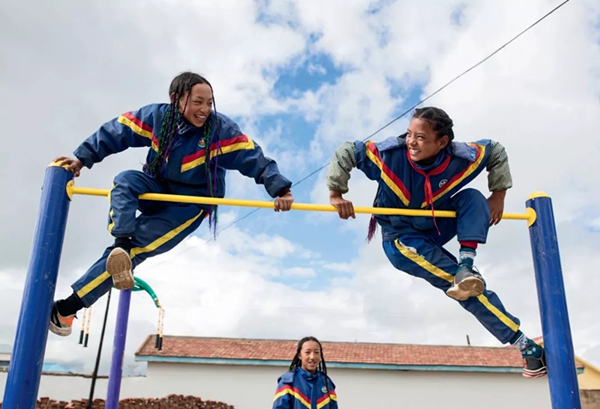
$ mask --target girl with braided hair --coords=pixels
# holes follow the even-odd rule
[[[291,182],[280,174],[277,163],[264,155],[260,146],[241,131],[235,122],[216,110],[212,86],[203,76],[190,72],[184,72],[173,78],[169,90],[170,103],[149,104],[135,111],[127,112],[103,125],[74,151],[74,158],[62,157],[54,159],[60,166],[64,165],[78,177],[83,166],[90,168],[108,156],[132,147],[149,147],[143,171],[127,170],[117,175],[109,195],[110,206],[107,229],[116,240],[81,278],[72,285],[73,293],[66,299],[54,302],[49,331],[61,336],[68,336],[71,332],[73,320],[77,311],[93,304],[114,285],[118,289],[129,289],[134,286],[133,269],[146,259],[169,251],[199,227],[206,217],[216,236],[217,206],[138,200],[140,194],[157,193],[224,198],[226,170],[235,170],[263,185],[270,196],[274,198],[274,211],[289,211],[292,205]]]
[[[321,343],[314,337],[310,336],[301,339],[298,343],[296,352],[288,371],[279,377],[273,404],[273,409],[304,409],[308,408],[315,409],[338,409],[335,386],[327,374],[327,370]]]
[[[396,137],[391,137],[379,143],[345,142],[335,151],[327,178],[327,184],[330,191],[330,201],[342,219],[355,218],[352,203],[341,196],[347,192],[351,169],[359,168],[369,179],[379,182],[374,206],[389,208],[445,210],[456,211],[456,218],[437,219],[432,217],[387,216],[383,215],[372,216],[368,236],[370,242],[378,223],[382,229],[383,248],[392,265],[399,270],[423,279],[444,292],[477,318],[487,330],[501,342],[517,345],[523,357],[523,375],[527,377],[539,377],[547,374],[544,350],[521,332],[519,319],[507,312],[498,296],[486,287],[485,281],[474,265],[477,246],[486,242],[489,227],[499,223],[503,214],[505,193],[513,185],[507,155],[503,146],[496,141],[482,140],[471,143],[454,142],[453,121],[441,108],[427,107],[416,110],[405,133]],[[488,171],[488,187],[492,193],[487,199],[477,189],[462,189],[484,170]],[[458,259],[442,247],[456,236],[460,245]]]

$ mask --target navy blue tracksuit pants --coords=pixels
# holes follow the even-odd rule
[[[164,183],[160,183],[155,179],[143,172],[131,170],[120,173],[114,180],[114,186],[109,195],[110,206],[108,230],[114,237],[131,237],[133,247],[130,252],[134,268],[146,259],[169,251],[199,227],[206,215],[203,209],[198,205],[193,204],[162,202],[139,200],[138,196],[145,193],[159,193],[178,194],[177,189]],[[109,247],[81,278],[72,285],[74,292],[79,296],[86,307],[90,306],[113,286],[112,278],[106,271],[106,260],[113,247]],[[136,218],[136,210],[140,210],[141,214]],[[189,190],[179,194],[190,194]]]
[[[383,241],[384,252],[394,267],[409,274],[426,280],[434,286],[445,292],[451,286],[458,267],[457,259],[442,247],[456,235],[459,241],[475,241],[479,243],[486,243],[490,219],[489,206],[486,199],[477,189],[464,189],[451,198],[449,207],[440,210],[452,210],[457,212],[457,218],[440,218],[436,219],[441,235],[435,230],[426,233],[420,232],[403,236],[394,241]],[[459,302],[463,308],[472,313],[482,324],[492,334],[503,344],[510,342],[519,330],[520,320],[507,312],[498,296],[487,288],[482,295]]]

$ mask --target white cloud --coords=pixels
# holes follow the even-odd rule
[[[149,260],[140,266],[136,273],[153,287],[166,310],[165,330],[166,334],[237,337],[298,338],[309,333],[323,339],[415,343],[464,344],[466,334],[476,345],[499,345],[476,320],[458,305],[422,280],[413,278],[392,268],[377,243],[362,248],[356,258],[341,269],[353,273],[349,278],[334,280],[335,285],[318,290],[301,289],[271,281],[264,270],[281,271],[284,277],[313,279],[315,270],[307,268],[288,268],[284,259],[274,260],[268,253],[245,256],[235,255],[226,237],[216,243],[193,237],[169,254]],[[497,256],[491,254],[493,243],[481,250],[478,259],[490,287],[499,294],[507,309],[522,319],[523,329],[532,336],[542,334],[529,249],[523,245],[528,233],[521,228],[519,233],[497,253],[511,260],[501,265],[493,261]],[[583,246],[580,252],[569,254],[563,259],[565,280],[568,294],[579,294],[568,298],[575,343],[580,354],[593,353],[599,333],[597,326],[589,326],[594,318],[593,311],[581,306],[594,304],[594,293],[585,290],[598,285],[595,275],[587,277],[583,272],[587,263],[600,261],[581,257],[591,251]],[[135,293],[132,305],[127,357],[130,365],[133,352],[146,335],[153,333],[157,311],[146,294]],[[92,343],[88,349],[73,349],[68,358],[89,368],[92,364],[105,302],[99,302],[93,311]],[[68,341],[50,335],[47,359],[63,360],[65,342],[77,343],[74,336]],[[566,224],[561,230],[565,241],[581,235],[581,231]],[[234,227],[222,236],[236,236],[245,234]],[[106,337],[108,343],[112,342],[112,328],[110,325]],[[116,305],[114,300],[109,323],[113,322]],[[261,237],[259,246],[270,241],[269,237]],[[600,242],[597,238],[588,245],[592,249]],[[17,313],[14,308],[6,310],[9,315]],[[163,258],[171,258],[163,265]]]
[[[333,271],[344,273],[348,273],[353,271],[352,269],[352,265],[349,263],[327,263],[323,265],[323,267]]]
[[[294,277],[307,278],[314,277],[316,276],[316,272],[313,268],[301,267],[292,267],[294,268],[285,269],[283,272],[283,276],[288,277]]]
[[[569,4],[484,64],[446,89],[427,103],[445,108],[454,120],[457,138],[463,140],[489,138],[501,141],[507,147],[515,184],[507,199],[507,212],[522,212],[526,196],[534,190],[544,190],[552,195],[558,222],[585,224],[586,211],[596,208],[600,195],[588,187],[600,169],[594,158],[599,154],[594,131],[600,124],[598,119],[600,87],[597,67],[600,63],[597,31],[593,28],[600,10],[596,3],[586,2]],[[465,2],[462,26],[454,26],[448,16],[454,5],[436,9],[440,14],[431,14],[409,2],[394,2],[382,15],[382,25],[389,28],[386,47],[369,56],[362,50],[355,51],[352,56],[332,51],[336,58],[352,64],[355,71],[346,75],[334,86],[325,86],[317,92],[320,101],[325,101],[319,128],[327,137],[312,141],[315,147],[333,146],[343,140],[362,139],[367,132],[386,122],[393,100],[381,97],[391,90],[385,83],[386,78],[406,79],[405,85],[417,79],[427,81],[423,96],[427,95],[488,54],[547,11],[553,5],[546,1],[521,3],[515,2],[489,3]],[[528,239],[523,225],[504,224],[491,230],[489,243],[481,251],[478,262],[511,310],[523,317],[524,327],[532,335],[540,332]],[[574,273],[584,281],[592,278],[596,260],[578,252],[580,240],[560,238],[568,294],[578,294],[569,298],[576,345],[586,348],[599,329],[580,317],[587,316],[587,302],[582,301],[591,294],[572,282]],[[427,307],[417,314],[432,330],[425,339],[460,343],[463,337],[455,328],[462,328],[485,342],[493,342],[492,338],[478,327],[464,326],[473,321],[454,311],[447,321],[437,315],[436,304],[448,301],[438,295],[429,299],[427,285],[410,281],[419,297],[427,297]],[[375,187],[356,171],[350,183],[351,191],[347,196],[358,205],[372,199]],[[328,199],[324,181],[325,169],[314,184],[310,200],[327,203]],[[384,87],[375,98],[384,108],[360,104],[373,83]],[[356,234],[366,234],[367,217],[345,223],[339,234],[356,225]],[[569,263],[578,253],[586,267],[575,269]],[[397,124],[375,137],[379,140],[401,126]],[[483,176],[474,185],[486,192],[488,187]],[[381,249],[368,247],[357,263],[373,251],[381,254]],[[355,118],[375,118],[372,124],[364,126]],[[390,24],[402,9],[402,24]],[[519,282],[519,294],[505,284]],[[364,261],[362,269],[376,271],[370,262]],[[371,47],[372,40],[369,36],[360,46]],[[392,287],[398,298],[402,297],[400,288]],[[358,54],[364,59],[353,59]]]
[[[8,57],[0,72],[8,80],[0,84],[3,109],[0,114],[7,140],[0,187],[12,195],[0,212],[8,233],[1,242],[7,254],[0,275],[5,306],[0,314],[0,343],[12,343],[44,168],[53,157],[69,152],[104,121],[124,111],[163,98],[172,75],[189,67],[205,73],[215,87],[217,106],[224,114],[242,116],[244,128],[252,136],[262,115],[297,109],[318,126],[308,149],[290,150],[276,146],[287,137],[275,123],[270,134],[255,136],[273,156],[296,160],[281,168],[309,170],[328,161],[335,146],[343,140],[361,139],[392,118],[414,84],[425,84],[426,95],[489,53],[555,4],[547,0],[488,2],[391,2],[379,13],[367,13],[372,2],[281,1],[262,6],[230,0],[200,5],[186,1],[85,4],[73,19],[72,8],[39,3],[34,9],[14,1],[2,3],[0,44]],[[340,340],[464,344],[467,333],[474,344],[496,345],[496,341],[467,313],[428,284],[391,268],[377,240],[367,246],[357,245],[357,258],[334,264],[286,229],[285,237],[256,234],[263,226],[231,227],[214,242],[192,237],[168,254],[145,262],[136,272],[153,286],[167,310],[165,331],[170,334],[295,338],[311,333],[323,339]],[[572,327],[577,352],[600,364],[599,330],[593,314],[594,290],[599,287],[595,252],[599,239],[587,229],[598,225],[586,212],[599,207],[600,196],[593,188],[598,171],[596,135],[600,94],[598,32],[593,26],[600,11],[597,2],[572,2],[429,102],[446,108],[455,121],[458,139],[494,138],[507,146],[516,185],[507,200],[507,211],[522,211],[526,195],[534,190],[546,190],[554,197]],[[526,225],[505,222],[491,230],[489,243],[479,251],[478,264],[509,310],[521,318],[526,332],[535,337],[541,330]],[[76,197],[72,204],[56,296],[67,296],[71,284],[111,241],[105,229],[107,202],[93,198]],[[271,94],[278,70],[309,53],[325,53],[346,70],[337,82],[287,100],[276,100]],[[139,150],[109,158],[77,180],[77,185],[106,188],[119,170],[139,168],[146,152]],[[128,360],[145,336],[155,331],[156,309],[145,295],[135,293],[128,342]],[[91,370],[104,306],[104,300],[95,305],[90,348],[70,348],[67,360]],[[313,216],[306,221],[364,239],[368,217],[342,223],[332,214]],[[264,199],[264,188],[232,172],[227,184],[231,197]],[[342,273],[320,291],[272,281],[273,277],[318,280],[323,269]],[[370,207],[376,187],[358,174],[352,177],[350,199]],[[47,357],[52,360],[65,359],[64,350],[77,342],[50,336]],[[314,183],[310,201],[328,203],[323,171]],[[250,209],[222,209],[221,227]],[[403,119],[374,138],[395,134],[407,125]],[[271,13],[274,23],[263,25],[255,22],[260,11]],[[450,14],[463,4],[461,25],[456,25]],[[291,256],[307,262],[301,266],[288,263]],[[114,300],[109,322],[114,322],[116,307]],[[27,15],[27,20],[6,19],[15,15]],[[484,177],[474,185],[486,190]],[[278,213],[268,223],[281,223]],[[105,343],[112,341],[111,325]]]
[[[597,217],[591,221],[590,226],[591,227],[597,230],[600,230],[600,217]]]

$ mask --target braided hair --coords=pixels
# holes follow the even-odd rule
[[[431,127],[436,134],[438,139],[444,136],[448,136],[450,142],[454,139],[453,124],[452,120],[444,110],[436,107],[425,107],[416,109],[412,118],[415,118],[425,120]]]
[[[322,372],[325,376],[325,385],[328,396],[330,400],[328,404],[329,409],[332,407],[331,401],[331,397],[329,387],[329,378],[327,374],[327,369],[323,352],[322,346],[319,340],[312,336],[302,338],[298,343],[296,353],[293,359],[289,368],[289,371],[294,371],[302,366],[302,362],[300,358],[301,351],[303,346],[305,342],[311,341],[316,342],[319,346],[321,359],[316,370]]]
[[[182,119],[190,98],[192,88],[198,84],[205,84],[209,86],[213,95],[213,108],[203,126],[203,137],[206,143],[205,154],[205,168],[207,187],[207,197],[216,197],[217,181],[218,155],[220,151],[219,136],[219,128],[217,120],[217,112],[213,89],[209,81],[201,75],[191,72],[183,72],[175,77],[172,81],[169,88],[170,102],[162,122],[158,140],[157,154],[153,160],[144,166],[144,172],[158,179],[162,178],[161,174],[168,158],[170,149]],[[217,208],[214,204],[209,211],[209,227],[213,227],[216,238]],[[216,149],[211,149],[211,133],[214,127],[216,131]],[[180,110],[180,101],[185,97],[183,110]],[[214,161],[211,160],[214,155]]]
[[[421,119],[427,122],[435,133],[438,139],[448,135],[449,142],[452,142],[454,138],[453,125],[453,121],[445,111],[436,107],[424,107],[415,109],[412,119]],[[367,242],[370,242],[374,236],[377,226],[375,215],[372,215],[369,224],[367,238]],[[374,208],[377,206],[377,196],[379,192],[379,186],[373,203]],[[449,143],[446,149],[451,150],[451,143]],[[405,134],[400,137],[405,137]]]

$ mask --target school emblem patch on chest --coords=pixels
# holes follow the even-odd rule
[[[198,146],[201,148],[205,148],[206,144],[206,142],[205,138],[200,138],[199,143],[198,141]]]
[[[446,179],[442,179],[439,183],[439,188],[441,188],[449,181]]]
[[[323,393],[327,393],[327,388],[324,386],[323,385],[322,391]]]

